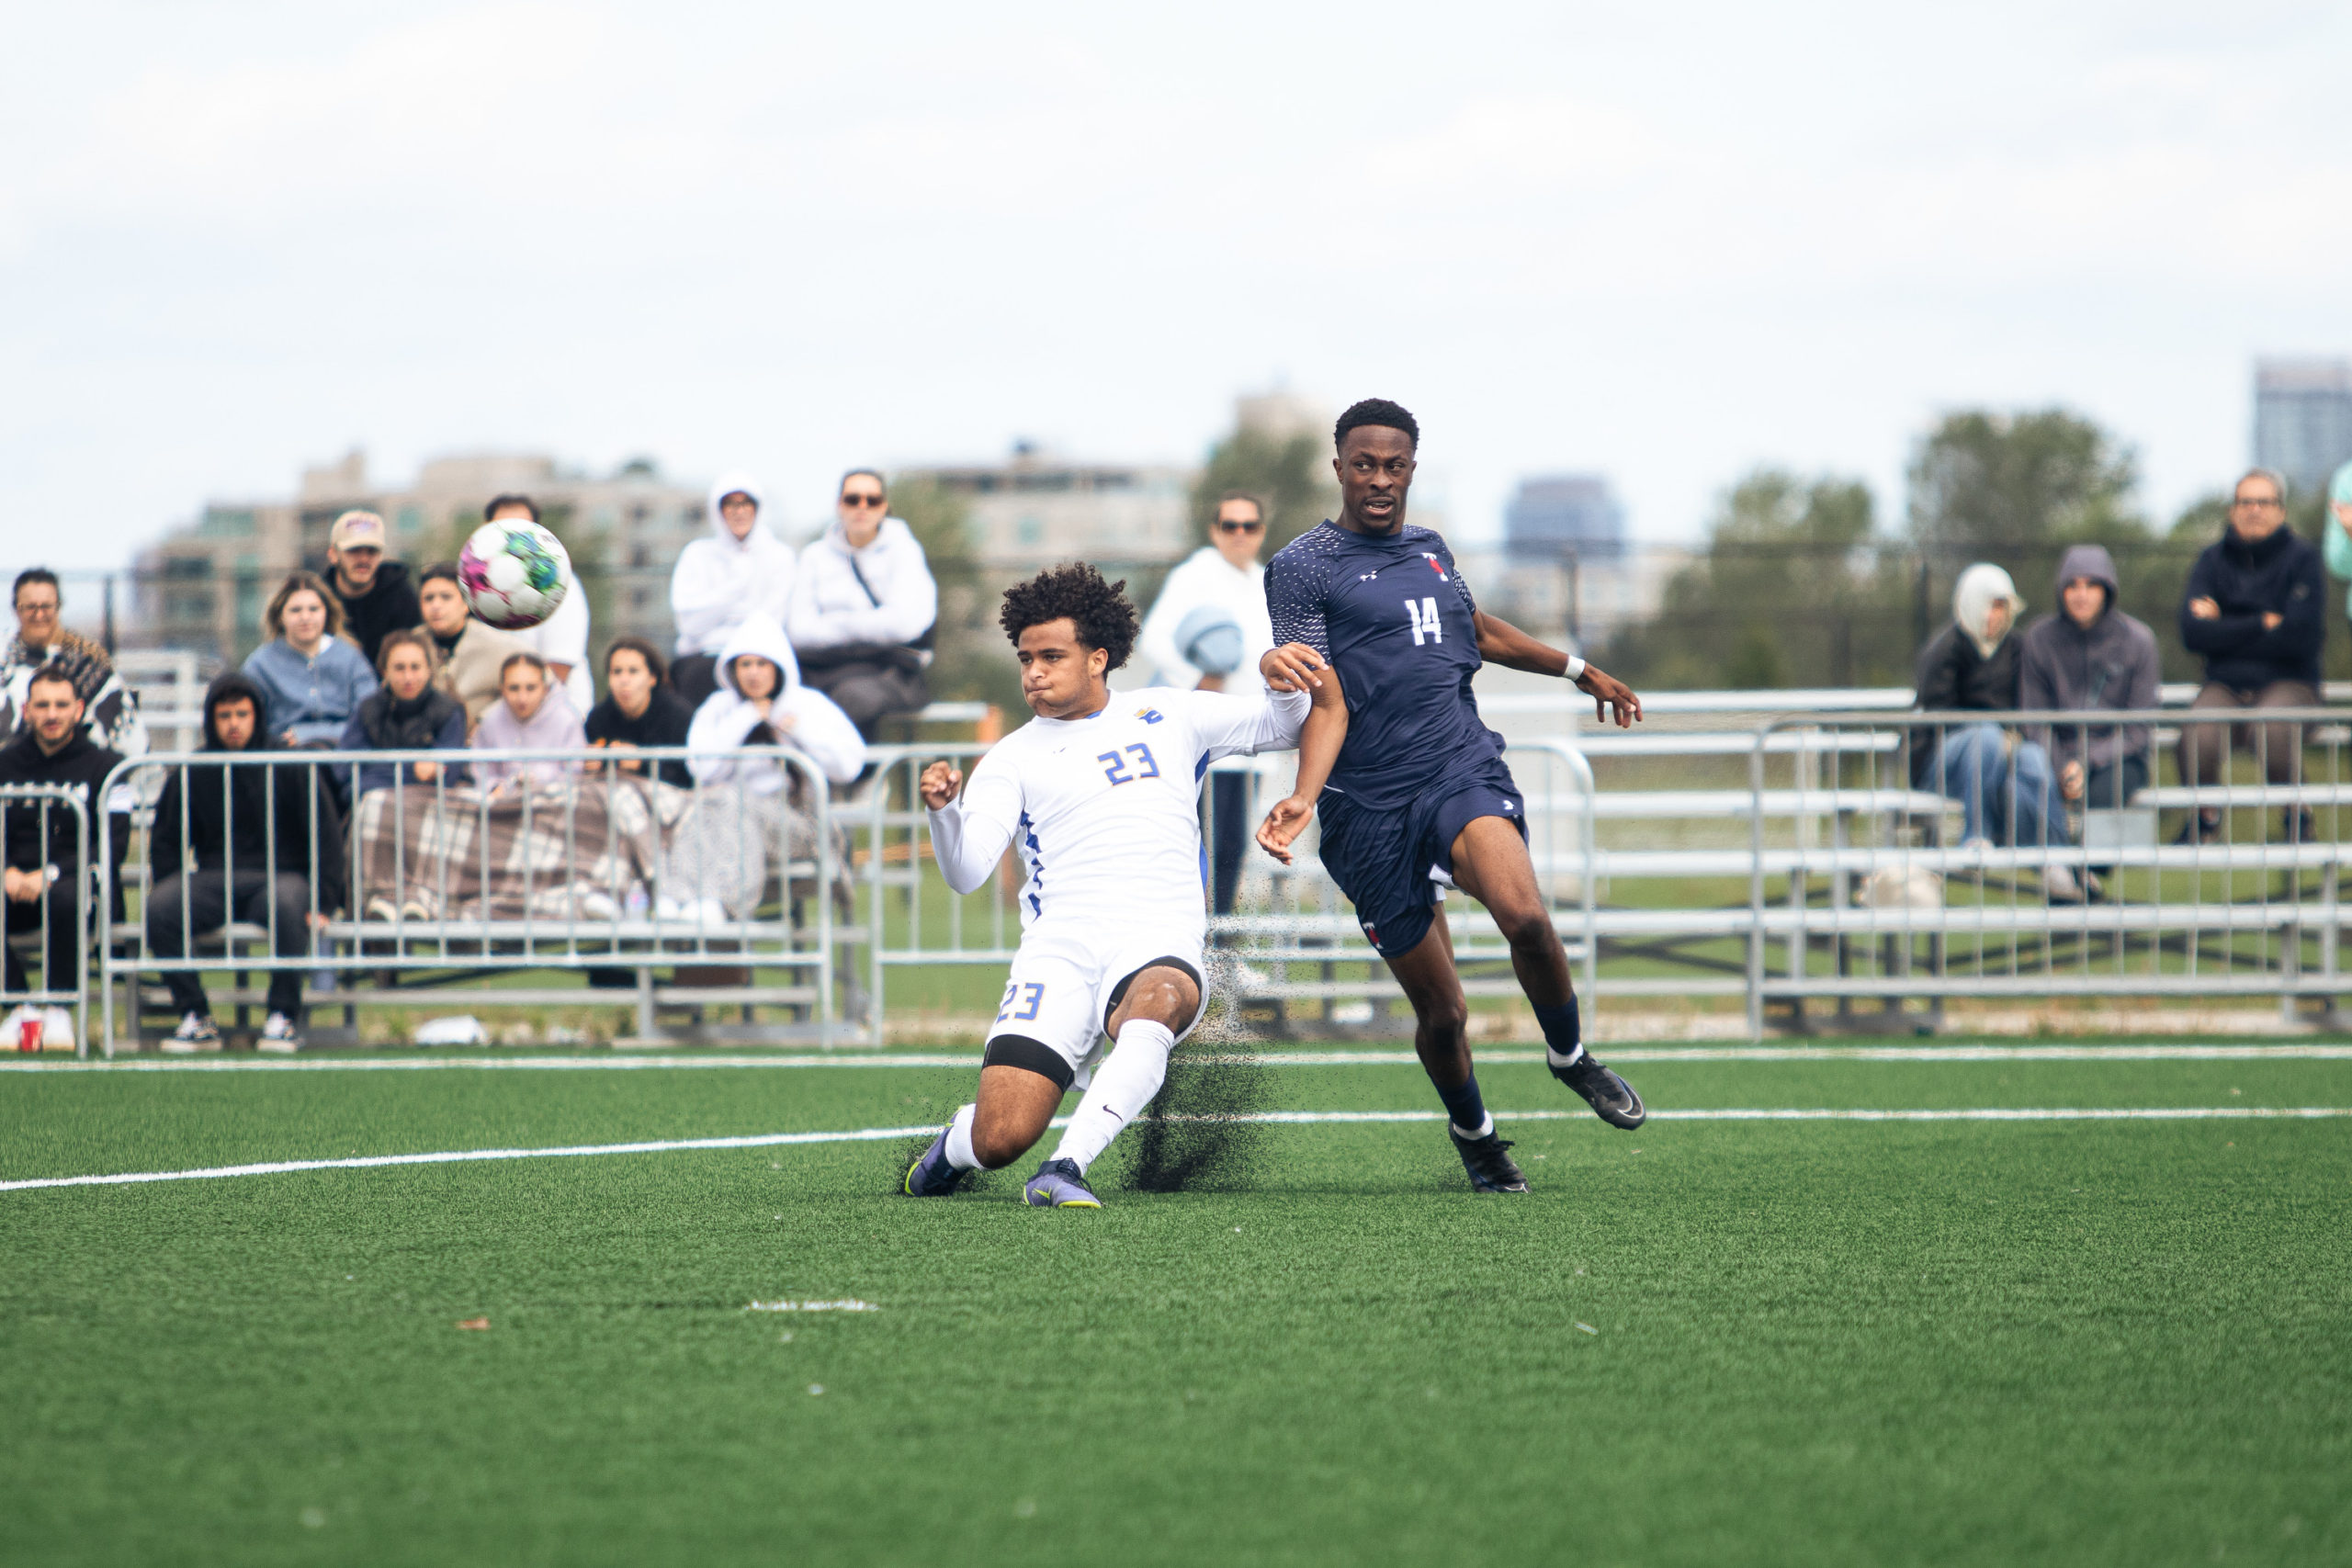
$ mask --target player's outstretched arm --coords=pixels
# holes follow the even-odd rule
[[[1292,795],[1274,804],[1256,835],[1261,847],[1285,865],[1294,863],[1288,847],[1311,819],[1315,805],[1337,760],[1348,730],[1349,715],[1337,671],[1300,644],[1269,653],[1261,662],[1261,673],[1272,686],[1275,683],[1274,660],[1285,654],[1304,653],[1319,666],[1309,686],[1310,708],[1300,735],[1297,781]]]
[[[1479,650],[1484,661],[1556,678],[1566,674],[1570,657],[1490,614],[1476,612]],[[1596,720],[1626,728],[1642,717],[1640,699],[1629,687],[1587,661],[1572,683],[1596,702]]]

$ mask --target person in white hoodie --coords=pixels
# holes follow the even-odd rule
[[[832,785],[856,780],[865,763],[865,746],[846,715],[829,698],[801,683],[793,652],[780,624],[763,611],[741,623],[717,658],[718,689],[700,705],[688,730],[688,767],[696,784],[691,815],[673,838],[662,896],[680,909],[718,919],[716,904],[734,919],[743,919],[760,900],[770,849],[787,834],[791,859],[813,853],[813,822],[800,778],[786,768],[779,754],[787,750],[803,754]],[[745,748],[767,753],[741,756]]]
[[[922,546],[905,521],[888,514],[887,487],[878,470],[859,468],[843,475],[837,496],[837,521],[801,551],[792,590],[788,629],[804,681],[834,699],[869,741],[883,716],[920,710],[930,699],[925,679],[937,610],[937,589]]]
[[[710,488],[707,502],[709,537],[693,541],[682,551],[673,571],[670,598],[677,636],[671,676],[680,698],[697,705],[716,690],[718,656],[736,630],[753,614],[764,612],[780,626],[789,617],[795,555],[761,520],[761,489],[749,476],[740,473],[723,474]]]
[[[1257,671],[1260,659],[1275,646],[1264,589],[1265,570],[1257,558],[1266,537],[1265,510],[1258,496],[1233,491],[1221,498],[1210,533],[1210,541],[1171,570],[1141,628],[1137,644],[1158,684],[1183,689],[1227,690],[1243,696],[1259,695],[1266,689]],[[1225,769],[1210,774],[1209,839],[1211,842],[1213,908],[1220,915],[1233,912],[1251,829],[1248,773]]]

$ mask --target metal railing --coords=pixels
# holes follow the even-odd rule
[[[117,1039],[116,983],[135,1022],[142,975],[308,976],[323,971],[372,972],[390,982],[359,992],[338,983],[324,999],[356,1007],[628,1006],[641,1038],[654,1038],[656,1009],[788,1007],[805,1015],[776,1035],[830,1044],[842,1030],[831,959],[845,892],[828,785],[806,758],[786,749],[753,747],[693,753],[693,761],[755,775],[671,784],[653,779],[658,764],[688,761],[686,749],[216,751],[126,760],[107,780],[137,790],[136,847],[122,874],[136,910],[127,927],[100,919],[101,1036],[110,1055]],[[441,987],[500,974],[538,970],[626,972],[626,989]],[[654,969],[677,966],[788,972],[789,984],[655,982]],[[217,804],[233,795],[261,819],[261,843],[239,842],[238,810]],[[355,770],[383,770],[389,780],[362,793],[345,815]],[[485,790],[485,773],[509,763],[538,773]],[[228,998],[243,1011],[254,999],[240,988]]]
[[[2344,710],[2166,709],[2129,715],[1774,712],[1731,730],[1555,737],[1510,746],[1533,862],[1589,1010],[1614,999],[1720,998],[1750,1028],[1912,1025],[1957,998],[2263,996],[2287,1010],[2339,992],[2340,881],[2352,833],[2352,737]],[[199,753],[132,759],[107,780],[107,799],[146,803],[123,880],[131,919],[119,925],[97,888],[102,1027],[76,1038],[116,1042],[119,992],[136,1019],[141,981],[173,969],[209,977],[334,974],[309,1003],[372,1008],[617,1006],[631,1010],[637,1038],[657,1038],[660,1009],[781,1009],[763,1038],[875,1043],[917,979],[1009,964],[1021,931],[1010,882],[958,898],[934,879],[914,776],[936,757],[970,763],[986,747],[956,742],[870,748],[869,779],[840,802],[797,753],[752,747],[725,756],[784,768],[802,800],[798,818],[729,817],[738,849],[759,843],[757,906],[714,907],[662,836],[719,786],[658,792],[622,765],[685,759],[685,750]],[[1228,1003],[1305,1031],[1358,1023],[1401,998],[1321,865],[1312,829],[1287,869],[1248,848],[1238,905],[1207,920]],[[345,818],[286,816],[304,835],[243,856],[265,883],[284,869],[305,877],[299,899],[209,927],[189,886],[154,886],[158,834],[187,841],[166,869],[196,851],[186,782],[192,773],[266,769],[260,809],[278,823],[277,790],[330,791],[335,772],[418,762],[534,762],[558,770],[555,783],[493,806],[471,783],[400,775]],[[1507,946],[1485,912],[1464,899],[1448,909],[1471,998],[1515,995]],[[2069,796],[2053,768],[2027,764],[2027,751],[2086,754],[2115,724],[2144,741],[2145,780],[2111,773]],[[1204,788],[1209,844],[1237,799],[1250,829],[1290,778],[1287,757],[1220,762],[1242,790]],[[622,989],[483,985],[502,974],[602,970],[626,975]],[[2181,740],[2223,728],[2246,729],[2213,771],[2181,776]],[[309,871],[326,851],[310,836],[328,821],[350,888],[338,905]],[[179,940],[157,946],[149,916],[177,898]],[[1948,765],[1963,743],[1980,748],[1981,776]],[[527,850],[493,852],[493,818]]]

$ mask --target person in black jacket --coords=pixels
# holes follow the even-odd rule
[[[373,512],[356,510],[344,513],[333,525],[327,552],[329,586],[344,611],[343,635],[357,646],[370,667],[377,665],[383,636],[390,630],[414,627],[423,618],[417,590],[409,582],[403,563],[384,559],[387,533],[383,519]]]
[[[695,711],[674,694],[662,656],[650,641],[632,635],[616,638],[605,653],[605,669],[607,695],[592,708],[583,726],[589,746],[600,748],[681,747],[685,744]],[[655,777],[662,782],[690,789],[694,783],[684,761],[672,758],[654,764]],[[634,773],[645,764],[632,759],[618,762],[620,769]]]
[[[148,856],[153,881],[144,911],[148,947],[158,959],[182,957],[197,936],[237,919],[268,927],[277,958],[308,955],[313,933],[345,899],[343,824],[323,769],[288,758],[277,765],[187,764],[172,772],[157,805]],[[262,729],[263,697],[258,686],[239,672],[217,678],[205,695],[205,751],[270,752],[285,749]],[[164,1049],[184,1053],[219,1044],[201,979],[192,971],[167,971],[162,976],[182,1021]],[[271,971],[261,1049],[283,1053],[300,1049],[302,974],[298,968]]]
[[[70,811],[14,803],[6,810],[5,857],[6,927],[8,931],[45,930],[44,989],[59,991],[74,989],[87,931],[77,923],[77,890],[88,878]],[[87,814],[89,853],[107,853],[119,867],[128,829],[113,829],[98,789],[122,756],[93,741],[85,722],[85,706],[72,675],[51,664],[33,672],[26,699],[27,727],[0,751],[0,784],[62,784],[77,790]],[[29,988],[25,968],[14,949],[0,943],[5,954],[6,989],[17,994]]]
[[[2321,660],[2325,633],[2324,562],[2320,551],[2286,525],[2283,479],[2269,469],[2255,469],[2237,481],[2224,536],[2200,552],[2189,573],[2178,621],[2183,643],[2205,660],[2205,681],[2191,706],[2198,709],[2319,706]],[[2226,783],[2228,742],[2256,753],[2270,784],[2292,784],[2300,779],[2300,727],[2285,724],[2183,724],[2178,751],[2181,780],[2190,785]],[[2183,840],[2219,836],[2222,823],[2220,809],[2207,807],[2184,825]],[[2290,836],[2306,815],[2288,808]]]
[[[1962,803],[1964,846],[2010,840],[2022,846],[2064,841],[2064,804],[2044,748],[1994,722],[1914,730],[1911,762],[1914,787],[1934,789]],[[2006,570],[1988,562],[1967,567],[1955,584],[1953,622],[1921,649],[1916,673],[1916,707],[1926,712],[1975,711],[2013,714],[2018,707],[2020,639],[2011,634],[2024,605]]]

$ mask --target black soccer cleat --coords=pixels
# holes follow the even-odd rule
[[[1557,1053],[1547,1050],[1547,1062],[1554,1076],[1582,1097],[1603,1121],[1622,1130],[1637,1130],[1645,1121],[1645,1109],[1637,1092],[1620,1076],[1594,1058],[1588,1050],[1579,1054],[1571,1065],[1562,1066]]]
[[[1506,1152],[1513,1145],[1491,1131],[1482,1137],[1466,1138],[1449,1123],[1448,1132],[1465,1168],[1473,1188],[1478,1192],[1524,1192],[1528,1190],[1523,1172]]]

